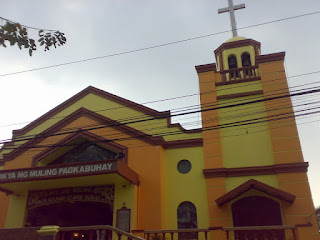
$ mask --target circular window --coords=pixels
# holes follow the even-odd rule
[[[183,160],[179,161],[179,162],[177,166],[178,171],[183,174],[187,174],[186,173],[190,172],[191,168],[191,163],[187,160]]]

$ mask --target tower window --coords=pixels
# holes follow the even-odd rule
[[[232,55],[228,57],[228,61],[229,69],[239,68],[238,67],[237,60],[235,55]]]
[[[243,53],[241,57],[242,61],[242,67],[251,66],[251,63],[250,54],[246,52],[244,53]]]

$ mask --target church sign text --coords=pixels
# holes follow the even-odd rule
[[[114,194],[114,185],[105,185],[103,186],[95,186],[79,187],[75,187],[55,189],[35,191],[30,191],[28,196],[27,207],[28,209],[45,205],[51,204],[55,204],[63,202],[82,201],[99,202],[106,203],[113,206]]]
[[[111,173],[117,171],[117,161],[109,161],[111,162],[94,163],[77,165],[59,166],[42,167],[17,170],[0,171],[0,183],[12,182],[13,181],[45,179],[73,176],[90,175],[90,174],[94,175],[96,174]]]

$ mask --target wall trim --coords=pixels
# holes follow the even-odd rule
[[[245,176],[266,175],[270,175],[282,173],[305,172],[307,172],[309,164],[308,162],[300,162],[298,163],[294,163],[278,164],[266,166],[245,167],[233,168],[226,168],[208,169],[204,169],[203,172],[205,178],[222,177],[234,177]]]
[[[267,62],[280,61],[284,61],[285,56],[285,52],[279,52],[277,53],[268,54],[264,55],[256,56],[256,64],[267,63]]]
[[[212,71],[217,72],[216,64],[215,63],[212,63],[208,64],[195,66],[197,73],[200,73]]]
[[[242,93],[230,94],[218,96],[217,97],[218,100],[225,99],[230,99],[243,97],[257,95],[263,94],[263,91],[261,90],[257,90],[259,91],[244,92]]]

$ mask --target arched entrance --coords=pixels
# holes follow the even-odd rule
[[[231,208],[233,217],[233,223],[234,227],[259,226],[269,226],[282,225],[282,220],[281,215],[280,204],[273,200],[265,197],[259,196],[249,196],[241,199],[232,204]],[[236,232],[238,239],[251,239],[247,232],[237,231]],[[278,230],[271,234],[276,234],[277,238],[275,239],[284,239],[285,234],[283,230]],[[243,235],[246,234],[246,236]]]

